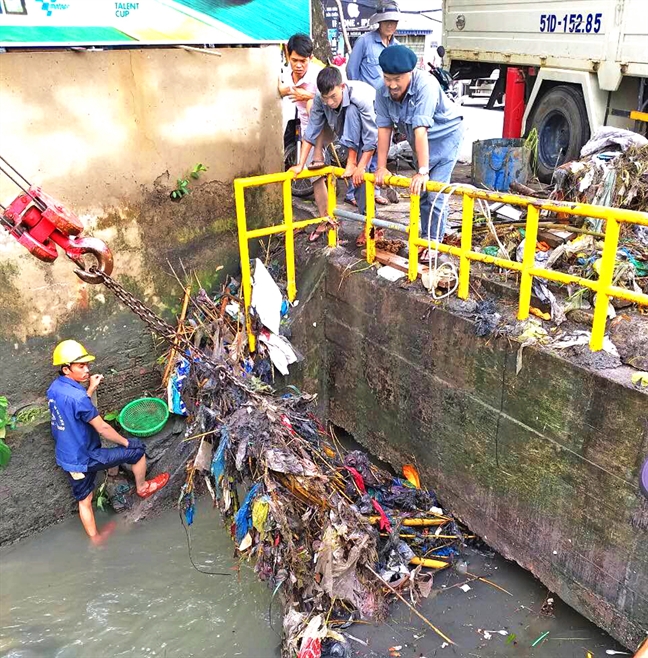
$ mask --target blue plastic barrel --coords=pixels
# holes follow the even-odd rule
[[[496,138],[474,142],[472,152],[472,183],[477,187],[504,192],[509,190],[511,182],[527,183],[530,172],[530,150],[524,147],[524,139],[514,139]]]

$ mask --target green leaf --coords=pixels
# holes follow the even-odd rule
[[[8,405],[8,399],[4,396],[0,396],[0,428],[4,428],[9,422]]]
[[[11,458],[11,450],[0,437],[0,469],[6,467],[9,462]],[[4,427],[1,432],[4,433]]]
[[[107,412],[104,416],[104,420],[108,422],[115,420],[119,417],[119,410],[114,410]]]

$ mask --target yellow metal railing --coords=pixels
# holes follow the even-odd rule
[[[471,261],[486,263],[502,268],[520,272],[520,289],[517,319],[523,320],[529,317],[533,278],[537,277],[565,284],[573,284],[593,290],[596,294],[590,346],[593,351],[602,349],[606,325],[609,299],[616,298],[648,306],[648,295],[612,285],[621,223],[627,223],[648,226],[648,213],[616,208],[539,199],[478,189],[466,185],[448,184],[431,181],[425,186],[428,191],[434,193],[447,190],[449,194],[463,196],[461,244],[458,248],[419,237],[420,211],[420,196],[411,196],[409,225],[407,229],[409,250],[408,275],[410,280],[416,279],[418,271],[418,247],[432,247],[459,258],[459,282],[457,294],[460,299],[468,299]],[[295,222],[293,218],[291,182],[295,175],[287,172],[238,179],[234,181],[246,322],[250,350],[255,350],[255,338],[252,331],[249,311],[252,287],[248,242],[253,239],[283,233],[285,240],[288,299],[292,302],[296,296],[294,241],[294,231],[334,218],[336,203],[335,177],[343,175],[343,168],[327,167],[314,172],[304,171],[297,178],[326,176],[328,191],[328,216]],[[557,271],[535,267],[535,257],[540,215],[540,210],[604,220],[606,222],[604,243],[598,279],[592,280]],[[522,263],[492,256],[472,250],[472,233],[474,218],[474,203],[476,199],[527,208],[525,244]],[[282,224],[252,230],[248,230],[244,196],[246,188],[262,186],[282,182],[284,215]],[[375,218],[374,185],[374,174],[365,174],[367,202],[365,228],[367,262],[374,263],[376,253],[375,241],[371,236],[372,223]],[[409,188],[410,179],[393,175],[385,180],[394,187]],[[337,230],[332,227],[328,232],[328,246],[335,247],[337,243]]]

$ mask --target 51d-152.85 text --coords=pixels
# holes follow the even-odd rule
[[[591,14],[566,14],[562,16],[554,14],[540,14],[540,32],[551,33],[557,32],[572,33],[599,33],[602,25],[602,13]]]

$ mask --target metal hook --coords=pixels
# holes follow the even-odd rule
[[[86,237],[76,238],[74,237],[69,239],[70,247],[66,252],[67,256],[76,263],[79,267],[74,270],[78,277],[85,282],[91,284],[103,283],[103,279],[100,273],[110,276],[113,269],[113,257],[111,252],[107,245],[100,239],[92,237]],[[95,257],[97,261],[97,265],[92,267],[92,271],[86,269],[82,256],[86,254],[90,254]]]

